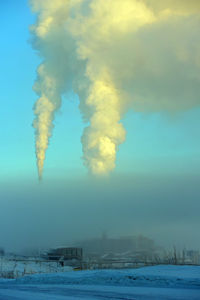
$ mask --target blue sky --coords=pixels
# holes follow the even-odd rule
[[[163,245],[171,246],[178,243],[183,247],[199,247],[199,211],[200,129],[200,108],[194,108],[188,111],[170,114],[164,113],[137,113],[130,110],[122,121],[127,132],[126,141],[121,145],[117,154],[116,168],[113,172],[110,180],[94,180],[87,176],[87,171],[82,162],[82,153],[81,136],[85,125],[82,121],[79,109],[79,98],[70,91],[64,98],[61,109],[56,115],[53,133],[47,153],[44,169],[43,185],[39,185],[36,164],[34,131],[32,124],[34,117],[33,106],[38,97],[32,89],[40,59],[32,48],[30,42],[29,26],[35,21],[26,0],[2,0],[0,4],[0,26],[1,30],[0,67],[1,108],[0,113],[0,196],[1,205],[0,214],[0,228],[1,244],[10,249],[24,247],[28,244],[33,246],[48,245],[53,246],[65,243],[67,238],[71,239],[101,235],[102,231],[107,230],[110,235],[136,234],[141,233],[161,241]]]
[[[26,0],[16,1],[9,1],[1,1],[1,8],[0,12],[1,24],[0,71],[1,102],[0,135],[1,144],[0,149],[0,180],[6,180],[20,178],[30,178],[35,181],[37,177],[36,162],[34,144],[34,131],[32,127],[32,122],[34,117],[32,108],[37,97],[32,88],[36,75],[36,69],[40,60],[28,41],[30,37],[28,26],[34,23],[35,18],[31,13]],[[170,173],[175,174],[195,174],[199,172],[200,160],[199,152],[200,146],[200,134],[199,129],[200,109],[196,108],[187,112],[172,115],[161,113],[147,114],[141,114],[130,111],[122,120],[127,132],[127,137],[125,143],[121,145],[117,157],[117,168],[113,171],[117,174],[125,173],[160,174]],[[70,92],[63,100],[62,107],[55,117],[53,134],[47,153],[44,171],[44,178],[67,178],[73,176],[84,176],[88,173],[82,163],[82,146],[80,140],[84,126],[78,109],[79,99]]]

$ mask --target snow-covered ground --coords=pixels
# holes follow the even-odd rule
[[[29,300],[36,299],[88,299],[129,299],[151,300],[155,299],[162,300],[200,300],[200,266],[155,266],[153,267],[146,267],[138,269],[124,270],[106,270],[84,271],[75,271],[63,273],[47,274],[38,274],[12,280],[0,280],[0,300],[19,299],[25,299]]]
[[[72,269],[73,268],[67,266],[63,268],[58,262],[52,262],[39,260],[35,258],[25,259],[8,257],[1,257],[0,260],[0,277],[13,278],[17,278],[21,277],[25,275],[40,273],[49,273],[62,272],[71,271]]]

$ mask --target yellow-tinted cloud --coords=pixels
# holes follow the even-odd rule
[[[100,75],[99,79],[95,79],[91,85],[86,103],[87,106],[92,108],[93,113],[90,119],[90,126],[85,129],[82,139],[83,145],[85,163],[92,173],[97,174],[104,174],[110,171],[115,167],[116,153],[118,145],[125,140],[125,131],[120,123],[121,114],[120,111],[120,97],[111,80],[106,73]]]
[[[139,111],[169,111],[189,109],[200,104],[199,94],[200,90],[200,37],[199,33],[200,23],[200,2],[196,0],[105,0],[61,0],[57,1],[43,0],[31,0],[33,9],[38,15],[37,23],[31,28],[34,35],[34,43],[44,59],[43,66],[43,72],[38,71],[38,78],[35,88],[40,97],[36,105],[36,119],[35,123],[36,133],[36,147],[41,153],[36,155],[42,166],[50,135],[55,111],[59,108],[61,94],[71,88],[80,96],[80,107],[84,120],[88,121],[90,125],[85,130],[82,137],[84,162],[91,172],[97,174],[103,174],[112,170],[115,166],[116,152],[120,143],[125,140],[125,131],[120,121],[129,107]]]
[[[188,15],[198,13],[200,12],[200,4],[199,0],[159,0],[161,1],[153,0],[145,0],[141,1],[146,4],[145,5],[151,9],[156,12],[160,12],[165,10],[169,10],[175,14],[184,14]]]

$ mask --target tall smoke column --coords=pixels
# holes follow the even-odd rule
[[[80,58],[87,61],[86,71],[86,75],[89,80],[87,96],[84,100],[83,113],[88,110],[91,112],[88,120],[90,124],[84,131],[82,138],[84,163],[92,174],[103,175],[108,173],[115,168],[116,155],[119,145],[125,141],[125,130],[120,122],[122,117],[126,101],[119,90],[113,75],[113,69],[109,68],[106,62],[106,50],[112,48],[117,39],[130,33],[136,32],[139,28],[147,24],[154,22],[155,19],[152,13],[141,3],[136,0],[108,0],[104,1],[94,0],[89,2],[88,13],[86,17],[78,15],[76,20],[71,20],[71,25],[70,30],[72,34],[76,39],[78,48],[77,52]],[[112,52],[109,58],[112,62]],[[81,98],[81,93],[79,92]]]
[[[105,174],[114,169],[115,165],[117,146],[124,141],[125,137],[125,131],[123,128],[122,124],[119,123],[121,118],[120,111],[120,100],[119,95],[117,91],[113,85],[111,80],[102,75],[98,80],[94,81],[90,88],[89,95],[88,99],[86,100],[86,104],[92,107],[94,111],[90,120],[90,126],[85,129],[82,139],[83,145],[84,156],[85,164],[93,174]]]
[[[36,116],[36,118],[33,123],[33,125],[36,131],[36,151],[37,163],[39,179],[42,180],[42,175],[46,151],[48,146],[49,139],[51,135],[52,127],[53,127],[52,122],[54,118],[54,114],[55,110],[59,108],[61,101],[60,97],[57,93],[57,88],[56,81],[53,77],[49,77],[46,73],[45,68],[45,64],[42,64],[38,69],[38,79],[34,87],[35,90],[40,96],[35,105],[34,111]]]
[[[56,3],[50,0],[41,1],[39,0],[32,0],[31,2],[32,10],[38,14],[37,24],[31,27],[31,31],[34,37],[34,42],[35,46],[40,52],[44,59],[43,63],[37,69],[38,76],[34,86],[34,90],[40,96],[34,107],[34,112],[36,117],[33,123],[33,127],[35,128],[36,140],[36,151],[38,174],[40,181],[42,178],[43,169],[46,151],[48,147],[49,139],[51,137],[55,112],[61,106],[61,95],[63,88],[62,80],[59,80],[58,70],[59,66],[55,67],[55,63],[51,61],[48,57],[46,49],[53,47],[55,31],[61,32],[62,17],[57,23],[58,19],[57,13],[60,17],[64,14],[66,18],[68,14],[68,5],[69,1],[56,1]]]
[[[154,112],[186,110],[199,105],[200,82],[199,78],[200,58],[199,54],[200,44],[200,37],[198,29],[200,25],[200,2],[195,0],[55,0],[31,0],[32,9],[38,16],[36,24],[32,26],[33,42],[34,48],[38,50],[43,61],[38,70],[38,76],[34,89],[39,96],[34,109],[36,117],[34,123],[36,134],[36,151],[39,177],[42,177],[45,155],[51,134],[56,110],[60,107],[62,94],[72,90],[80,97],[80,108],[84,121],[88,122],[89,126],[85,128],[82,138],[84,163],[92,174],[106,174],[114,168],[118,147],[125,139],[125,131],[121,122],[123,116],[130,107],[139,112],[148,111]]]

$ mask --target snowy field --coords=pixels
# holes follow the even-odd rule
[[[29,300],[35,299],[39,300],[46,299],[53,299],[57,300],[66,299],[104,299],[161,300],[200,300],[200,267],[196,266],[156,266],[152,267],[146,267],[138,269],[126,270],[106,270],[84,271],[75,271],[62,273],[42,274],[36,274],[12,280],[0,279],[0,300],[14,299]]]
[[[27,275],[38,273],[49,273],[64,272],[73,270],[71,269],[73,268],[67,266],[63,268],[58,262],[52,262],[39,260],[35,258],[29,259],[24,260],[19,258],[5,257],[1,257],[0,260],[0,277],[11,278],[18,278]]]

